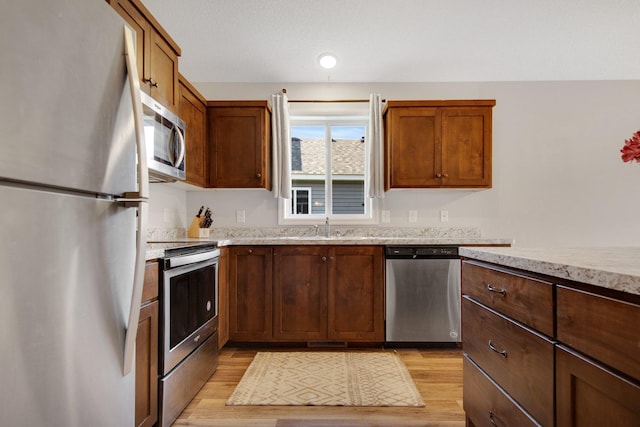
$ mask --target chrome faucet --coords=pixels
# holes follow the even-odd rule
[[[326,216],[324,228],[324,233],[325,237],[329,237],[330,235],[330,227],[329,218],[327,217]]]

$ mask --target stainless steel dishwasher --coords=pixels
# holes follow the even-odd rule
[[[386,342],[419,343],[455,343],[461,341],[460,300],[460,259],[457,246],[387,246],[386,251]]]

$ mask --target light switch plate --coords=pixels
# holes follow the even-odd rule
[[[447,210],[441,210],[440,213],[440,221],[443,222],[448,222],[449,218],[449,215]]]
[[[409,210],[409,220],[408,218],[409,223],[416,223],[417,221],[418,215],[418,211],[416,210]]]

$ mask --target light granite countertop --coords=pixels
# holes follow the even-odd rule
[[[218,246],[249,245],[404,245],[450,245],[454,246],[513,245],[513,239],[507,238],[494,238],[482,236],[480,230],[475,227],[429,227],[407,228],[385,227],[358,227],[337,225],[331,227],[331,235],[327,237],[315,235],[323,230],[308,226],[289,227],[233,228],[223,228],[215,229],[207,239],[187,238],[184,229],[150,229],[148,235],[147,260],[163,257],[163,245],[178,243],[192,244],[198,242],[206,243],[217,242]]]
[[[604,247],[582,248],[548,248],[500,247],[461,247],[460,256],[493,263],[556,277],[621,291],[633,294],[640,295],[640,247]]]
[[[248,245],[252,246],[269,245],[446,245],[455,246],[470,245],[474,246],[495,245],[512,245],[512,239],[490,238],[439,238],[417,237],[413,238],[407,237],[374,237],[370,236],[328,237],[280,236],[282,237],[236,237],[217,239],[213,238],[203,239],[181,238],[151,241],[147,245],[147,252],[146,259],[149,260],[164,257],[164,249],[179,243],[187,244],[216,242],[220,246],[227,246]]]

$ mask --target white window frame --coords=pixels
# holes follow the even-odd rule
[[[356,225],[375,224],[379,223],[378,199],[369,198],[369,185],[370,163],[365,154],[364,163],[365,170],[364,179],[364,214],[332,214],[332,179],[337,177],[331,175],[331,144],[326,141],[328,148],[325,152],[326,171],[325,180],[325,214],[294,214],[290,213],[291,199],[279,199],[278,208],[278,221],[280,225],[302,225],[323,223],[327,217],[332,224],[352,224]],[[325,131],[334,126],[364,126],[366,136],[368,125],[368,117],[358,116],[346,116],[342,117],[326,116],[291,116],[290,121],[290,126],[319,125],[324,125],[326,139],[330,139],[330,132]],[[365,145],[369,143],[365,137]],[[365,153],[369,152],[365,148]],[[331,197],[326,196],[331,193]]]

